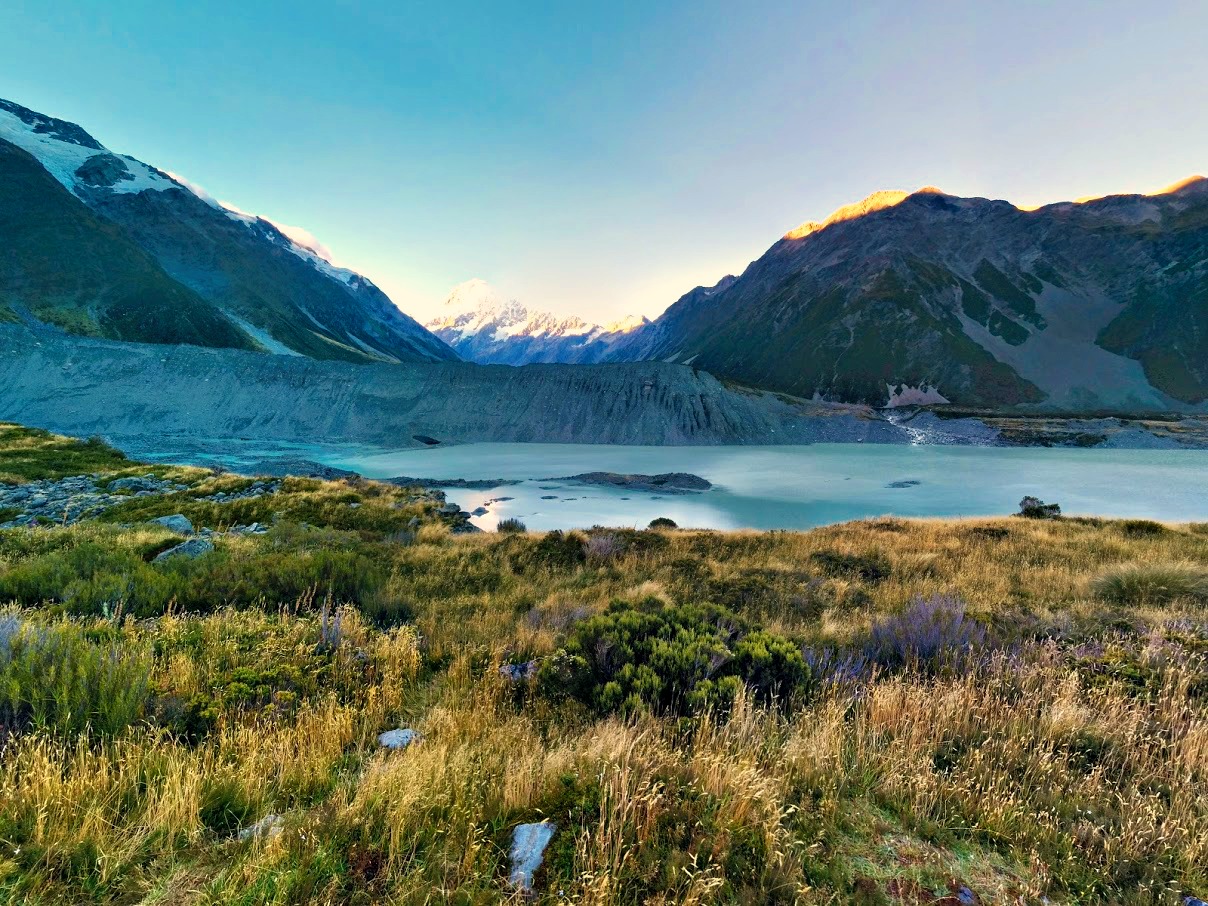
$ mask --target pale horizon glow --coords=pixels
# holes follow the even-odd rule
[[[786,232],[882,191],[937,184],[950,194],[1004,199],[1024,209],[1066,200],[1155,191],[1207,168],[1208,118],[1196,114],[1208,101],[1208,56],[1202,53],[1208,10],[1201,2],[1054,4],[1034,0],[852,4],[771,0],[751,10],[712,0],[558,8],[505,0],[448,8],[345,0],[235,6],[212,0],[170,9],[148,0],[105,5],[69,0],[0,13],[0,96],[80,124],[106,146],[204,186],[230,208],[256,212],[320,256],[365,275],[421,323],[431,318],[453,286],[480,277],[529,308],[606,324],[628,315],[655,316],[690,289],[741,271]]]

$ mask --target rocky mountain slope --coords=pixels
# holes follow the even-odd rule
[[[367,278],[333,265],[314,249],[292,239],[268,220],[228,208],[165,173],[127,156],[113,154],[79,126],[0,99],[0,215],[8,248],[0,260],[0,317],[29,317],[76,333],[154,342],[183,342],[361,362],[454,360],[457,354],[400,311]]]
[[[451,346],[464,359],[478,363],[519,365],[531,363],[555,363],[588,364],[605,360],[620,342],[651,323],[644,318],[630,317],[609,326],[592,325],[578,317],[562,318],[547,312],[530,310],[515,300],[506,300],[484,280],[474,279],[455,287],[443,304],[440,314],[426,323],[427,328]]]
[[[1196,177],[1154,196],[1126,195],[1024,210],[1004,201],[949,196],[935,189],[879,194],[788,233],[740,276],[685,295],[648,328],[623,341],[608,357],[615,360],[659,359],[691,364],[726,379],[796,394],[880,405],[944,401],[987,407],[1041,407],[1064,410],[1203,410],[1208,404],[1208,180]]]

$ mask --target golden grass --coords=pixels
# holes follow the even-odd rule
[[[1116,601],[1099,597],[1096,582],[1123,562],[1196,568],[1208,561],[1208,534],[1184,525],[1133,535],[1115,521],[880,520],[794,533],[663,532],[604,562],[545,567],[528,559],[540,536],[455,536],[429,521],[408,542],[372,542],[383,580],[362,610],[343,605],[335,644],[321,636],[321,592],[246,610],[73,618],[83,632],[154,651],[154,700],[143,720],[115,737],[63,737],[27,728],[0,740],[0,901],[18,903],[485,903],[524,899],[506,884],[511,828],[545,818],[558,824],[533,899],[594,904],[932,902],[965,885],[985,903],[1170,902],[1208,887],[1208,615],[1195,597]],[[968,672],[890,672],[833,689],[793,711],[762,709],[741,693],[728,715],[601,717],[500,677],[498,665],[552,655],[579,621],[618,600],[724,604],[757,625],[809,646],[859,648],[873,623],[919,596],[956,595],[1010,644]],[[0,550],[0,577],[59,545],[94,544],[136,552],[163,541],[161,529],[93,526],[27,532]],[[359,545],[364,532],[286,525],[261,538],[232,539],[223,549],[232,576],[266,550],[306,555],[312,545]],[[291,489],[290,504],[335,516],[350,487],[316,482]],[[829,570],[815,554],[863,557],[888,567],[880,580]],[[376,735],[400,725],[418,729],[422,740],[400,753],[379,749]],[[235,832],[272,813],[282,818],[282,833],[240,842]],[[357,501],[395,513],[407,495],[356,488]],[[65,620],[59,605],[21,611],[24,622]],[[215,803],[228,803],[237,820],[216,819]]]

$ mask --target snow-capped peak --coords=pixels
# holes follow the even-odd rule
[[[75,124],[39,113],[12,102],[0,99],[0,137],[31,154],[61,184],[77,196],[88,190],[106,189],[115,193],[136,193],[149,190],[162,191],[178,187],[177,183],[162,172],[130,157],[112,153],[84,130]]]
[[[493,286],[481,278],[473,278],[454,287],[447,296],[442,306],[442,312],[450,315],[475,312],[483,308],[497,309],[501,304],[501,298]]]
[[[365,281],[364,277],[354,271],[336,264],[329,249],[324,245],[308,230],[245,211],[232,203],[218,199],[199,185],[178,174],[168,171],[167,175],[180,187],[185,189],[207,204],[222,212],[227,216],[252,228],[262,224],[270,227],[269,238],[292,253],[314,265],[320,272],[349,286],[353,286],[359,281]]]
[[[509,299],[484,280],[476,277],[454,287],[446,298],[439,313],[424,325],[474,361],[502,361],[517,365],[525,361],[580,361],[591,344],[606,344],[649,323],[644,317],[630,317],[606,327],[592,324],[577,316],[561,316],[548,312],[529,309],[515,299]]]

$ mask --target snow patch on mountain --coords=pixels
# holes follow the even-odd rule
[[[176,187],[176,183],[160,171],[128,156],[113,154],[81,128],[74,124],[41,114],[0,98],[0,137],[30,153],[59,183],[78,196],[82,187],[103,186],[116,193],[136,193],[149,190],[162,191]]]
[[[366,278],[354,271],[336,264],[330,249],[322,243],[308,230],[302,227],[283,223],[242,209],[230,202],[218,199],[198,184],[168,170],[167,175],[181,187],[185,188],[200,199],[229,217],[250,227],[260,224],[268,224],[281,238],[271,237],[281,246],[309,263],[326,275],[350,286]]]
[[[950,402],[935,387],[925,384],[916,387],[912,387],[906,384],[897,385],[887,384],[888,397],[887,408],[892,408],[927,405],[946,404]]]

